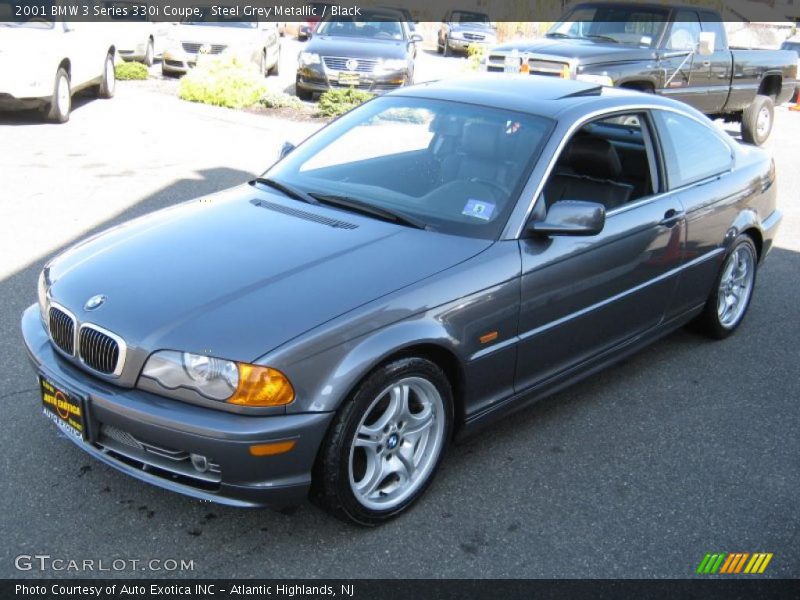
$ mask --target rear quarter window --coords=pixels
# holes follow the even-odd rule
[[[733,153],[731,148],[713,128],[683,115],[666,111],[655,111],[656,122],[666,165],[670,189],[681,187],[725,172],[731,169],[733,162]]]

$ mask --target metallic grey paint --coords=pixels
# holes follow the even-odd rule
[[[54,350],[36,304],[23,314],[22,332],[34,367],[67,389],[89,398],[90,431],[99,420],[153,441],[207,454],[222,465],[222,485],[210,491],[168,481],[110,458],[91,443],[79,443],[86,451],[135,477],[194,496],[240,505],[283,505],[301,500],[307,491],[314,459],[333,414],[367,373],[390,357],[411,354],[428,356],[440,364],[451,379],[457,401],[456,428],[461,435],[589,374],[687,322],[701,310],[729,245],[744,230],[754,236],[762,260],[770,248],[779,222],[774,169],[769,156],[757,148],[740,146],[716,131],[704,115],[676,101],[608,88],[593,96],[588,84],[524,76],[520,78],[458,80],[409,88],[392,94],[448,99],[529,111],[556,119],[557,125],[498,240],[481,240],[412,229],[327,207],[302,204],[261,185],[246,185],[154,213],[84,241],[51,261],[45,271],[52,299],[72,311],[80,322],[89,321],[122,337],[128,344],[126,365],[118,378],[88,372]],[[526,223],[546,218],[540,190],[566,138],[582,124],[598,116],[628,111],[675,111],[706,124],[710,135],[723,136],[735,157],[731,171],[683,188],[669,189],[609,212],[599,235],[585,237],[528,235]],[[295,388],[296,400],[284,408],[252,409],[190,398],[168,399],[136,387],[143,364],[152,352],[165,349],[201,353],[269,366],[285,373]],[[246,444],[296,438],[298,447],[282,456],[257,458],[247,455]],[[102,292],[106,302],[89,314],[83,309],[86,300]],[[353,228],[335,227],[320,221],[322,217],[352,224]],[[253,199],[285,207],[286,211],[265,210]],[[482,344],[479,337],[494,330],[497,339]]]

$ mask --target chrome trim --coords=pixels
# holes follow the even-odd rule
[[[80,325],[79,331],[81,332],[85,329],[91,329],[109,337],[118,344],[119,352],[116,366],[113,373],[105,373],[94,368],[85,362],[80,352],[80,348],[76,346],[76,354],[80,361],[87,369],[104,377],[119,377],[122,373],[125,363],[127,351],[127,345],[121,337],[110,331],[92,323],[88,322]],[[79,334],[77,338],[79,341]]]
[[[62,305],[50,299],[47,309],[46,319],[48,336],[56,350],[66,357],[75,358],[78,352],[78,343],[79,339],[78,335],[79,325],[78,321],[74,313]],[[52,333],[50,330],[50,310],[54,308],[58,309],[72,319],[73,323],[73,353],[71,354],[66,353],[52,338]]]
[[[546,170],[536,186],[535,191],[521,220],[515,231],[510,231],[508,222],[500,239],[520,239],[537,201],[541,196],[545,184],[549,178],[565,146],[576,130],[589,122],[597,119],[602,116],[611,116],[615,114],[636,111],[648,111],[663,110],[677,114],[693,120],[705,127],[730,147],[732,152],[733,164],[729,172],[733,170],[736,160],[735,143],[732,138],[721,132],[699,118],[679,108],[654,104],[640,103],[610,107],[596,110],[582,115],[580,119],[573,122],[562,136],[555,151],[550,157]],[[672,193],[691,185],[696,185],[700,182],[696,182],[665,192]],[[658,194],[653,197],[661,198],[664,194]],[[509,219],[510,221],[514,216],[513,211]],[[712,177],[724,174],[721,173]]]

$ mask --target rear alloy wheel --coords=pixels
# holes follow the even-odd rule
[[[704,333],[715,339],[724,339],[733,333],[743,321],[751,300],[755,285],[758,261],[756,248],[751,238],[745,234],[741,234],[737,239],[725,258],[713,290],[697,323]]]
[[[452,394],[448,380],[438,366],[426,359],[406,358],[382,366],[366,379],[338,413],[323,444],[315,476],[316,497],[324,507],[340,518],[364,525],[377,525],[402,513],[420,497],[430,483],[442,459],[450,434],[452,419]]]
[[[59,123],[66,123],[69,119],[71,108],[71,88],[69,75],[63,67],[60,67],[57,72],[54,83],[54,89],[46,117],[48,121]]]
[[[98,97],[106,99],[112,98],[115,94],[116,80],[113,54],[109,53],[106,57],[102,79],[97,92]]]
[[[774,116],[774,103],[771,97],[762,95],[757,95],[751,105],[746,108],[742,116],[742,125],[741,130],[743,141],[760,146],[767,140],[771,132],[773,126]]]

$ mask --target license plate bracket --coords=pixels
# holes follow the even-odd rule
[[[82,396],[69,392],[44,377],[40,375],[39,378],[42,403],[42,410],[45,416],[51,420],[66,434],[76,439],[87,440],[86,417],[86,402]]]
[[[356,72],[343,71],[338,73],[338,83],[341,85],[354,86],[358,86],[360,83],[360,74]]]

